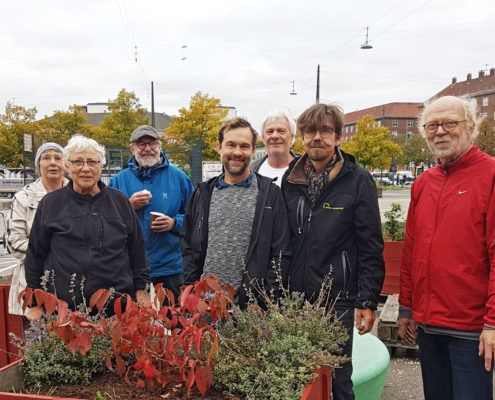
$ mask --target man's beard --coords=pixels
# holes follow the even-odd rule
[[[152,167],[158,164],[160,160],[160,153],[158,153],[153,157],[148,157],[144,158],[141,156],[136,155],[135,157],[138,164],[142,167]]]
[[[222,163],[225,170],[229,172],[230,175],[235,176],[240,176],[244,174],[247,169],[249,165],[250,160],[242,159],[228,159]],[[233,167],[229,165],[229,161],[241,161],[243,162],[241,166],[239,167]]]

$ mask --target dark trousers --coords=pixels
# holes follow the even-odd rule
[[[175,301],[177,305],[178,299],[181,292],[181,287],[184,283],[183,274],[181,273],[177,274],[169,275],[154,277],[151,278],[153,285],[160,283],[162,283],[164,288],[171,290],[174,295]]]
[[[423,329],[418,328],[418,340],[425,400],[492,400],[493,393],[492,372],[487,372],[484,368],[484,358],[478,355],[479,341],[461,339],[450,336],[425,333]]]
[[[353,370],[352,367],[352,351],[353,337],[354,315],[354,309],[346,307],[336,307],[335,312],[337,317],[340,317],[341,324],[345,327],[349,335],[349,339],[344,346],[342,354],[348,357],[349,361],[340,368],[336,368],[335,371],[332,382],[332,388],[333,400],[355,400],[351,378]]]

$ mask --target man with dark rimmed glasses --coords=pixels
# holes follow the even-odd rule
[[[186,205],[193,190],[191,182],[183,171],[169,163],[167,156],[161,148],[160,136],[153,126],[144,125],[136,128],[133,132],[130,139],[130,149],[133,155],[128,162],[128,168],[120,172],[110,180],[109,186],[120,190],[128,197],[138,216],[144,235],[147,255],[151,271],[151,277],[153,284],[161,283],[173,292],[177,300],[183,280],[183,266],[179,235],[183,222]],[[154,212],[153,219],[150,212]]]
[[[425,400],[464,399],[491,400],[493,391],[492,372],[495,349],[495,160],[480,150],[474,143],[480,122],[476,100],[447,96],[427,103],[419,119],[420,129],[438,164],[418,177],[412,187],[400,277],[399,335],[406,344],[416,341],[416,325],[419,348]]]
[[[330,104],[316,104],[303,112],[297,120],[297,130],[302,136],[305,154],[292,162],[282,181],[282,189],[287,205],[291,237],[291,251],[292,259],[289,270],[289,286],[291,290],[303,293],[309,301],[317,299],[326,275],[332,279],[331,289],[327,296],[331,304],[335,299],[335,312],[350,336],[342,351],[350,360],[340,368],[336,368],[332,384],[333,400],[353,400],[354,396],[351,378],[352,372],[352,338],[354,324],[361,335],[372,330],[379,296],[384,279],[383,242],[375,183],[370,173],[358,165],[354,158],[340,149],[344,113],[340,107]]]

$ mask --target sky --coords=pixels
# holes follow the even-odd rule
[[[234,107],[257,128],[267,111],[286,108],[295,117],[315,102],[317,65],[320,65],[320,102],[338,103],[348,112],[391,102],[422,102],[449,85],[454,76],[463,81],[469,72],[478,77],[478,71],[495,67],[495,0],[304,0],[157,1],[145,0],[88,0],[82,1],[58,0],[0,0],[2,19],[0,26],[0,114],[4,112],[6,103],[37,108],[39,118],[59,110],[68,110],[70,105],[103,102],[113,99],[122,88],[135,93],[146,108],[151,109],[151,80],[154,84],[155,111],[177,116],[179,108],[188,106],[191,97],[198,91],[220,99],[224,106]],[[368,39],[373,48],[365,51],[359,47],[366,41],[366,27],[370,27]]]

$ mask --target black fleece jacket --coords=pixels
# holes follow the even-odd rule
[[[25,261],[26,279],[29,288],[40,288],[40,280],[45,270],[54,270],[55,288],[50,284],[50,291],[56,289],[57,297],[68,302],[70,307],[74,307],[73,295],[76,298],[76,305],[80,304],[82,297],[80,287],[82,275],[84,278],[84,295],[87,302],[92,294],[100,288],[114,288],[117,292],[129,294],[134,297],[135,291],[143,289],[150,280],[142,232],[136,215],[127,198],[120,191],[108,187],[100,180],[99,185],[101,191],[94,196],[79,194],[73,190],[72,182],[62,189],[47,194],[39,204],[30,235],[28,250]],[[75,287],[72,295],[69,284],[75,273]]]
[[[256,279],[259,285],[263,281],[264,289],[277,291],[278,285],[275,278],[272,261],[278,262],[280,256],[281,262],[282,275],[285,275],[290,259],[289,247],[290,237],[285,203],[281,191],[271,180],[256,173],[254,178],[258,180],[259,193],[256,203],[254,221],[244,268],[243,282],[239,291],[238,305],[242,308],[246,306],[247,300],[245,288],[251,286]],[[190,200],[186,212],[183,229],[181,233],[181,246],[183,255],[184,279],[186,284],[191,284],[200,279],[203,271],[208,241],[208,224],[211,196],[218,177],[198,185]],[[256,295],[256,289],[252,293]]]
[[[339,161],[330,173],[329,182],[325,184],[313,207],[308,194],[308,184],[304,166],[307,155],[294,160],[283,178],[282,189],[287,205],[291,234],[291,251],[292,259],[289,271],[289,283],[291,290],[302,292],[309,299],[318,296],[324,276],[329,275],[333,280],[330,296],[337,299],[342,306],[376,309],[384,277],[383,242],[378,204],[375,184],[369,172],[357,165],[354,157],[338,150]]]

